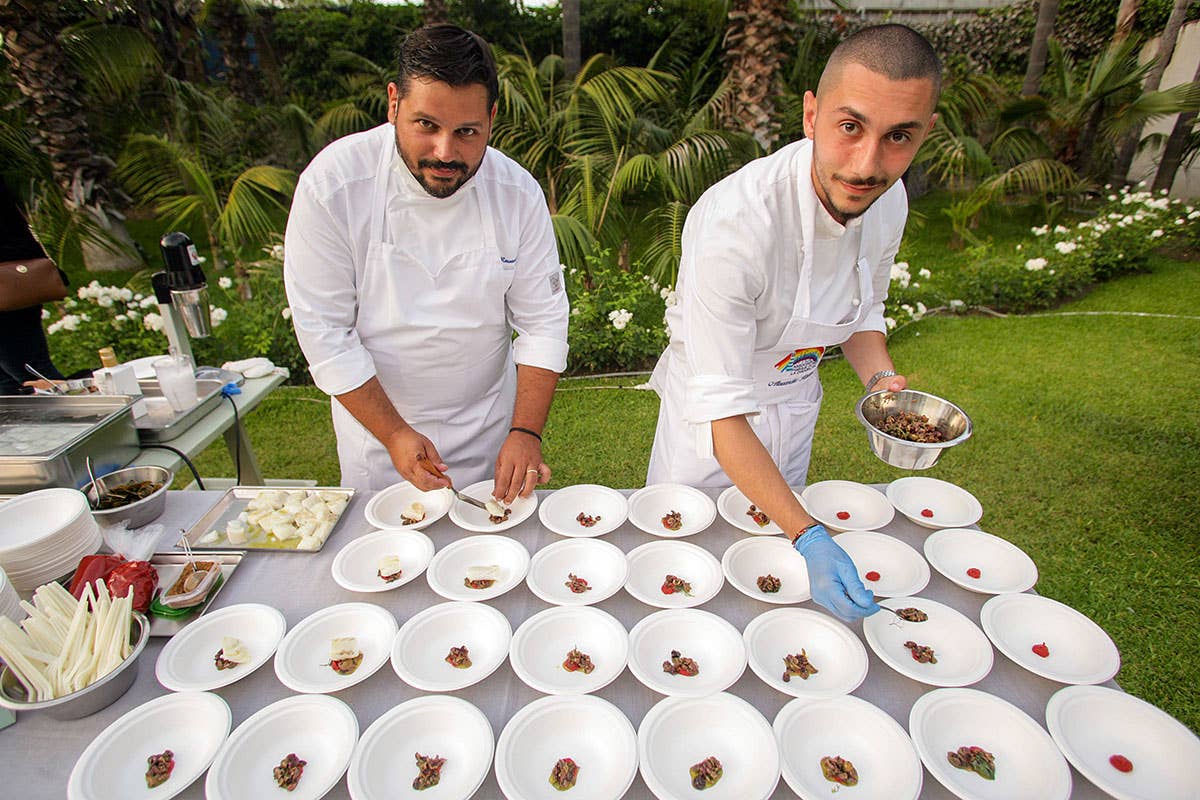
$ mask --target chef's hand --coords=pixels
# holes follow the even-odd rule
[[[818,524],[812,527],[794,543],[794,548],[805,558],[810,584],[812,599],[843,619],[850,621],[868,616],[878,611],[880,607],[875,603],[873,593],[865,588],[858,576],[857,569],[849,556],[829,535],[823,525]]]
[[[907,388],[907,377],[903,375],[896,375],[889,377],[881,378],[872,386],[865,388],[866,393],[885,390],[893,392],[898,392]]]
[[[402,477],[423,491],[430,491],[451,486],[451,481],[443,474],[448,468],[430,440],[409,425],[394,434],[386,445],[393,464]]]
[[[535,437],[520,431],[511,431],[500,449],[495,465],[495,471],[493,496],[506,504],[510,504],[519,496],[528,497],[537,485],[546,483],[550,480],[551,470],[542,460],[541,442]]]

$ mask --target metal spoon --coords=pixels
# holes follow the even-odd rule
[[[85,465],[89,476],[91,480],[91,485],[95,498],[94,502],[90,499],[88,500],[90,508],[94,510],[98,508],[100,504],[100,490],[91,465],[90,455],[85,457]]]

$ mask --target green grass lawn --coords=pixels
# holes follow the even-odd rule
[[[956,401],[973,416],[975,438],[945,455],[929,474],[968,487],[985,505],[981,527],[1021,545],[1040,567],[1039,591],[1085,612],[1113,636],[1122,654],[1121,685],[1200,731],[1200,694],[1193,688],[1200,675],[1192,660],[1200,645],[1200,529],[1194,518],[1200,503],[1200,428],[1191,409],[1200,363],[1200,264],[1155,258],[1153,273],[1121,278],[1050,314],[1019,317],[933,317],[900,330],[891,341],[892,354],[913,385]],[[632,390],[641,378],[562,381],[547,428],[546,455],[555,472],[553,486],[592,481],[624,488],[642,486],[659,402],[652,392]],[[316,389],[296,387],[276,391],[246,422],[267,476],[313,479],[335,485],[338,474],[327,400]],[[817,431],[810,481],[835,478],[884,483],[906,474],[875,459],[851,410],[861,388],[845,361],[833,361],[821,367],[826,396]],[[233,467],[222,443],[207,450],[197,462],[204,475],[230,475]],[[1066,314],[1114,311],[1180,315],[1187,318]]]

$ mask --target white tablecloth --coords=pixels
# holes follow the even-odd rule
[[[290,628],[314,611],[338,603],[360,601],[375,602],[392,612],[401,624],[423,608],[445,601],[431,590],[423,576],[394,591],[363,595],[344,590],[332,580],[330,567],[340,547],[371,529],[363,515],[370,493],[358,493],[321,553],[249,551],[211,609],[246,602],[266,603],[281,609]],[[7,787],[18,787],[21,800],[64,799],[68,775],[77,758],[99,732],[129,710],[167,692],[155,679],[155,663],[166,639],[152,639],[141,656],[138,676],[131,690],[109,708],[81,720],[61,722],[36,714],[18,715],[18,723],[0,732],[0,762]],[[974,687],[1011,701],[1044,727],[1046,701],[1063,685],[1032,675],[996,651],[993,671]],[[506,661],[494,674],[477,684],[454,694],[474,704],[488,717],[496,737],[520,708],[543,695],[523,684]],[[869,669],[866,680],[853,694],[884,709],[907,731],[909,710],[916,699],[932,688],[902,676],[883,664],[868,647]],[[369,679],[336,695],[355,711],[362,731],[394,705],[424,694],[405,685],[387,664]],[[277,680],[270,662],[246,678],[217,691],[231,705],[234,728],[262,707],[293,694]],[[165,528],[161,550],[170,550],[180,528],[190,528],[221,496],[221,492],[171,492],[161,522]],[[636,728],[649,709],[663,697],[640,684],[626,668],[619,678],[595,694],[619,706]],[[751,599],[726,583],[717,596],[699,608],[718,614],[741,630],[756,616],[778,606]],[[768,686],[748,669],[728,691],[751,703],[770,721],[791,698]],[[988,596],[962,590],[934,571],[928,587],[919,595],[951,605],[978,624],[980,608]],[[488,603],[504,613],[514,630],[527,618],[549,606],[523,584]],[[727,547],[748,535],[718,518],[707,531],[684,540],[707,548],[719,559]],[[596,606],[615,616],[628,629],[655,610],[622,591]],[[532,553],[562,538],[542,527],[536,515],[508,532]],[[899,515],[884,530],[919,550],[928,532]],[[654,538],[627,522],[605,538],[626,552]],[[439,549],[466,534],[446,517],[424,530]],[[1072,768],[1073,799],[1105,798],[1104,794]],[[922,798],[954,798],[926,770]],[[503,798],[492,772],[474,797],[489,800]],[[625,796],[629,800],[649,800],[653,797],[639,776]],[[203,777],[178,796],[190,800],[203,797]],[[343,778],[326,797],[341,800],[350,797]],[[773,799],[797,797],[781,778]],[[411,777],[411,762],[405,761],[404,781]],[[861,622],[850,627],[861,638]]]

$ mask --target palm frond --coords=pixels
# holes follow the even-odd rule
[[[121,99],[140,87],[146,79],[161,68],[161,59],[151,42],[137,29],[92,19],[67,27],[59,34],[59,42],[84,80],[90,94],[98,100],[108,101]]]
[[[1015,195],[1030,195],[1043,196],[1067,193],[1077,188],[1080,180],[1070,167],[1052,158],[1039,158],[1023,162],[985,180],[979,185],[977,192],[990,202],[1000,198]]]
[[[272,166],[260,165],[249,168],[235,180],[216,224],[218,237],[227,245],[232,242],[241,245],[265,241],[274,233],[281,233],[290,198],[295,189],[296,175],[292,171]]]
[[[313,132],[314,137],[317,141],[325,143],[349,134],[369,129],[378,122],[371,115],[362,109],[352,100],[347,100],[330,107],[316,121]]]
[[[665,205],[655,209],[645,218],[645,222],[650,223],[653,233],[652,238],[643,251],[641,260],[648,273],[662,285],[674,285],[677,279],[678,269],[681,253],[682,230],[691,207],[688,203],[672,201]]]
[[[1190,82],[1175,86],[1165,90],[1146,93],[1142,94],[1133,101],[1116,109],[1105,118],[1102,128],[1106,136],[1121,137],[1131,131],[1139,131],[1146,124],[1165,117],[1180,113],[1200,110],[1200,82]]]
[[[559,257],[564,264],[581,268],[585,266],[585,258],[592,250],[595,244],[595,239],[587,227],[578,219],[573,216],[558,214],[550,216],[558,248]]]

